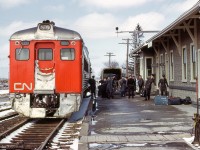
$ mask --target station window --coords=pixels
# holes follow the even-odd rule
[[[39,48],[38,55],[38,59],[41,60],[52,60],[53,58],[53,50],[49,48],[41,48],[40,50]]]
[[[164,73],[165,74],[164,61],[163,54],[161,54],[160,57],[160,79]]]
[[[195,81],[197,73],[196,63],[197,65],[196,60],[196,50],[193,44],[191,44],[190,47],[190,55],[191,59],[190,57],[191,65],[191,81]]]
[[[186,47],[183,47],[182,50],[182,81],[185,82],[187,81],[187,51]]]
[[[65,48],[61,49],[61,51],[60,56],[61,60],[74,60],[75,58],[75,50],[72,48]]]
[[[170,80],[173,81],[174,79],[174,57],[173,50],[171,50],[170,53]]]
[[[29,49],[27,48],[17,48],[15,52],[15,56],[16,60],[28,60],[29,58]]]

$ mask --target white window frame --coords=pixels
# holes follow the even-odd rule
[[[161,63],[164,63],[164,59],[163,54],[160,54],[160,66],[159,64],[160,68],[159,66],[160,70],[160,78],[162,78],[163,72],[164,67],[163,69],[164,66],[161,66]]]
[[[164,56],[165,66],[165,76],[169,82],[169,66],[168,63],[169,65],[168,59],[169,61],[168,53],[166,51]]]
[[[148,74],[147,69],[147,59],[151,59],[153,64],[153,57],[145,57],[145,67],[144,71],[145,69],[145,74],[144,78],[146,81],[147,77],[147,72]],[[152,74],[154,69],[152,68],[151,68],[152,70]]]
[[[190,82],[196,82],[196,79],[195,80],[194,75],[196,78],[197,75],[197,51],[194,45],[194,43],[191,43],[190,46],[190,66],[191,70],[190,73],[191,71],[190,77],[191,75],[191,79]],[[194,72],[194,68],[195,70],[195,75],[193,74]],[[194,52],[193,50],[194,48]],[[196,64],[193,64],[194,63]]]
[[[197,70],[198,74],[197,72],[197,78],[200,79],[200,61],[198,61],[197,60],[197,65],[198,63],[197,68],[198,68]],[[197,53],[198,60],[200,59],[200,48],[199,50],[198,48]],[[198,98],[200,98],[200,88],[198,88]],[[200,84],[200,80],[197,80],[198,84],[199,86]]]
[[[173,50],[170,50],[170,54],[169,59],[170,59],[169,63],[170,73],[170,81],[174,81],[174,54]],[[173,65],[173,69],[172,67]]]
[[[182,66],[182,82],[187,82],[187,77],[188,79],[187,72],[187,50],[186,46],[183,46],[182,49],[182,64],[181,62]],[[185,48],[185,54],[184,56],[184,51],[183,51]]]

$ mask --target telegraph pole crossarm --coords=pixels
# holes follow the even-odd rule
[[[108,56],[109,58],[109,66],[111,69],[111,57],[113,56],[117,56],[112,54],[114,53],[108,52],[106,53],[108,54],[103,56]]]

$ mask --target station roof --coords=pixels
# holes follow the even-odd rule
[[[177,26],[185,20],[189,19],[192,16],[193,18],[197,17],[195,18],[199,18],[199,16],[193,16],[194,15],[198,12],[200,11],[200,1],[198,1],[194,6],[187,11],[185,12],[181,15],[173,22],[161,31],[159,32],[149,39],[144,43],[140,46],[132,51],[130,54],[131,55],[138,52],[139,51],[143,48],[148,46],[148,44],[152,42],[158,38],[162,37],[165,34]]]

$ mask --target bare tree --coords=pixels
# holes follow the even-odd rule
[[[112,68],[118,68],[119,67],[119,63],[116,61],[111,61],[110,64],[110,66],[108,62],[105,62],[104,65],[109,68],[109,67]]]

